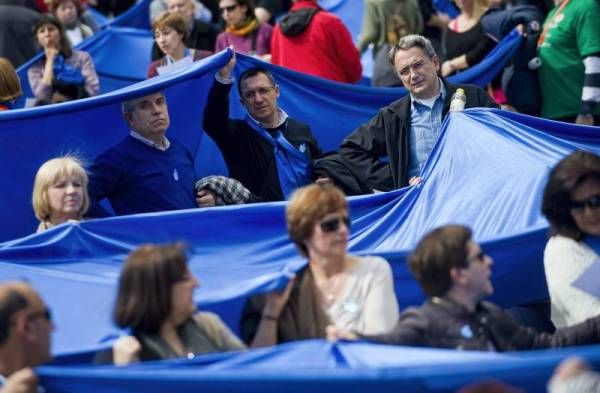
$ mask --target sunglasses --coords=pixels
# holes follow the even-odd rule
[[[221,7],[219,9],[222,14],[224,11],[231,12],[235,10],[239,5],[240,4],[235,4],[233,5]]]
[[[469,263],[475,261],[484,261],[486,254],[482,251],[479,252],[479,253],[473,256],[468,258],[467,260]]]
[[[329,233],[337,231],[342,223],[350,230],[351,224],[350,220],[348,216],[344,216],[342,217],[334,217],[324,220],[319,223],[320,227],[323,232]]]
[[[51,311],[49,308],[39,311],[32,312],[26,315],[29,320],[34,320],[39,318],[43,318],[50,322],[52,321],[52,316]]]
[[[594,195],[582,201],[570,201],[570,209],[572,213],[582,213],[586,206],[590,209],[596,209],[600,207],[600,195]]]

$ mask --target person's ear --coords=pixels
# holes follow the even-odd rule
[[[280,95],[280,88],[278,84],[275,84],[275,88],[276,96],[278,99]]]
[[[132,113],[128,112],[123,114],[126,124],[127,122],[128,127],[131,127],[132,121]]]
[[[452,267],[450,270],[450,276],[452,283],[453,286],[457,285],[461,286],[464,282],[464,278],[463,269],[461,269],[456,267]]]
[[[441,68],[440,60],[438,56],[436,55],[434,55],[431,59],[434,64],[437,73],[438,71],[438,74]]]
[[[26,313],[23,309],[15,315],[13,324],[15,333],[19,336],[22,337],[30,336],[32,332],[31,325]]]

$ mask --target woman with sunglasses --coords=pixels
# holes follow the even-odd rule
[[[398,321],[398,309],[390,266],[383,258],[370,256],[362,257],[348,255],[347,248],[350,226],[347,204],[343,193],[333,185],[313,184],[295,191],[289,203],[286,214],[289,235],[303,256],[308,258],[308,266],[297,274],[287,303],[279,314],[262,307],[262,297],[253,297],[246,305],[242,319],[241,333],[244,340],[250,341],[258,325],[266,320],[277,333],[277,342],[326,337],[325,327],[330,323],[340,328],[355,330],[365,334],[390,331]]]
[[[543,194],[542,212],[551,224],[551,236],[547,243],[544,253],[544,267],[551,303],[551,320],[557,328],[574,325],[600,313],[600,298],[588,292],[590,290],[579,280],[591,274],[585,271],[599,260],[600,252],[600,156],[584,151],[578,151],[571,154],[558,163],[551,172]]]
[[[260,57],[266,60],[269,60],[272,26],[267,23],[260,23],[256,18],[255,13],[255,9],[253,0],[219,0],[219,6],[225,25],[225,31],[218,35],[215,46],[215,52],[221,51],[227,48],[231,45],[235,48],[236,52]]]
[[[245,349],[245,345],[239,340],[216,314],[208,312],[198,312],[193,297],[194,290],[199,286],[198,280],[189,269],[183,244],[150,245],[142,245],[127,257],[120,275],[117,297],[114,312],[114,319],[118,327],[131,330],[132,336],[120,337],[113,346],[112,358],[113,364],[122,365],[139,361],[156,360],[185,357],[192,358],[198,354]],[[291,286],[289,283],[287,288],[280,293],[274,292],[267,295],[267,307],[274,312],[279,312],[287,299]],[[270,327],[263,323],[252,346],[257,347],[274,340],[268,338]],[[95,360],[106,363],[106,354],[102,354]]]

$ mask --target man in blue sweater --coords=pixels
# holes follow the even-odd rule
[[[182,144],[175,140],[167,139],[165,135],[170,123],[166,99],[162,91],[128,101],[123,103],[123,114],[131,132],[119,143],[98,156],[90,170],[89,193],[93,205],[97,208],[98,202],[105,198],[109,200],[115,213],[119,215],[214,206],[216,196],[210,191],[204,188],[196,193],[194,189],[195,177],[193,156]],[[102,215],[91,210],[91,216]]]

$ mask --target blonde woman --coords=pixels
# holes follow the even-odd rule
[[[89,206],[89,199],[87,189],[88,177],[80,160],[72,156],[66,156],[48,160],[40,167],[35,177],[32,201],[35,214],[40,223],[36,232],[41,232],[59,224],[69,221],[81,221]]]

